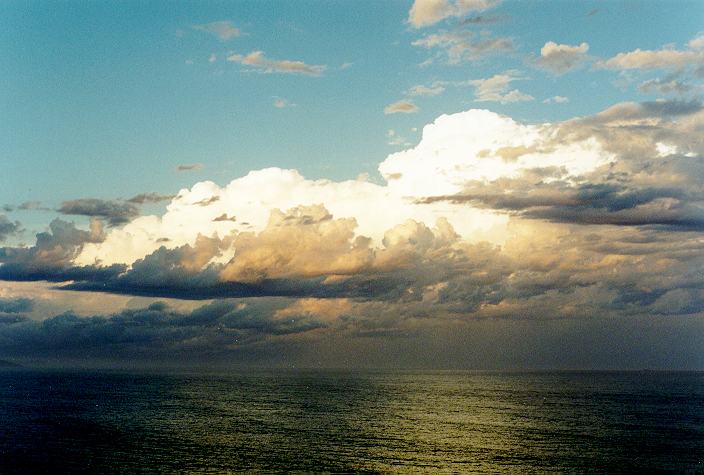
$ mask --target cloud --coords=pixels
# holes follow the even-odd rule
[[[494,38],[484,34],[477,36],[474,32],[466,30],[460,30],[458,31],[442,31],[438,33],[428,35],[413,42],[414,46],[422,47],[426,49],[438,49],[446,57],[449,64],[458,64],[465,61],[475,61],[492,54],[509,52],[514,50],[513,40],[509,38],[505,37]]]
[[[21,230],[21,226],[19,221],[12,222],[4,215],[0,215],[0,242],[6,240],[9,236],[16,235]]]
[[[321,76],[328,67],[324,65],[311,65],[302,61],[294,60],[275,60],[267,58],[262,51],[253,51],[246,55],[236,54],[228,55],[227,61],[238,63],[242,65],[247,66],[264,73],[276,73],[299,74],[313,76]]]
[[[408,90],[408,94],[412,96],[436,96],[440,94],[445,91],[445,86],[440,82],[435,82],[429,86],[421,85],[416,85],[412,87]]]
[[[704,34],[700,33],[695,37],[688,42],[688,47],[692,50],[700,50],[704,49]]]
[[[663,77],[657,78],[649,77],[638,86],[638,90],[643,93],[650,94],[674,95],[695,97],[697,92],[702,90],[699,79],[704,71],[704,50],[700,47],[704,41],[700,34],[688,42],[684,49],[677,49],[674,45],[669,45],[658,50],[643,50],[639,48],[633,51],[620,53],[608,59],[599,61],[596,67],[620,71],[622,75],[628,72],[643,74],[655,72],[663,72],[668,73]]]
[[[699,181],[704,174],[704,169],[696,157],[701,151],[692,150],[691,132],[702,120],[704,110],[700,104],[674,101],[661,101],[649,103],[622,103],[592,117],[577,119],[543,129],[542,137],[508,147],[491,147],[479,153],[494,170],[504,167],[503,173],[474,178],[467,181],[462,192],[454,195],[429,197],[425,202],[450,199],[454,203],[463,202],[496,210],[500,209],[525,217],[575,224],[637,226],[662,226],[672,230],[690,231],[704,228],[704,195],[700,190]],[[592,169],[569,169],[566,159],[552,160],[564,154],[583,155],[584,163],[592,162]],[[571,147],[581,143],[582,152]]]
[[[33,307],[33,300],[26,298],[12,298],[10,299],[0,298],[0,317],[4,314],[19,314],[26,313],[31,311]]]
[[[384,114],[409,113],[413,113],[418,112],[419,108],[410,100],[403,100],[387,105],[384,109]]]
[[[295,104],[291,103],[288,99],[279,97],[274,97],[273,107],[281,109],[295,106]]]
[[[478,102],[494,102],[507,103],[531,101],[535,98],[516,89],[508,90],[512,81],[524,79],[517,75],[517,71],[508,71],[502,74],[498,74],[486,79],[472,80],[467,82],[475,87],[475,100]]]
[[[482,25],[499,23],[504,21],[509,17],[501,15],[479,15],[477,16],[468,18],[461,21],[459,25]]]
[[[159,301],[143,308],[128,309],[109,315],[79,316],[70,312],[39,321],[17,318],[10,320],[0,320],[0,354],[7,356],[77,357],[147,359],[156,358],[167,360],[177,356],[183,358],[189,355],[211,356],[215,353],[231,353],[239,347],[248,347],[261,341],[302,334],[326,327],[325,323],[311,315],[290,313],[279,317],[276,312],[286,307],[286,302],[243,302],[219,301],[199,307],[190,312],[179,311]]]
[[[558,44],[554,42],[550,41],[544,44],[540,51],[540,57],[535,60],[536,65],[555,74],[563,74],[578,68],[588,59],[587,53],[589,49],[589,45],[584,41],[579,45]]]
[[[387,138],[387,144],[395,146],[410,146],[411,144],[402,136],[393,129],[389,129],[386,134]]]
[[[141,205],[147,203],[157,203],[165,201],[169,201],[173,199],[176,195],[164,195],[153,192],[143,193],[134,196],[126,201],[129,203],[132,203]]]
[[[237,219],[233,216],[228,216],[227,213],[223,213],[223,214],[213,219],[213,222],[217,222],[230,221],[235,222],[236,220]]]
[[[0,247],[0,280],[19,281],[25,281],[44,280],[56,282],[63,282],[73,280],[100,280],[125,270],[126,265],[118,265],[103,267],[96,266],[98,259],[92,265],[82,266],[74,265],[74,261],[86,244],[102,242],[106,237],[101,223],[98,219],[92,218],[89,230],[77,229],[74,224],[58,219],[53,220],[49,226],[49,232],[41,232],[36,235],[36,244],[31,247]]]
[[[677,75],[669,75],[666,77],[647,80],[642,83],[638,86],[638,90],[644,93],[675,94],[684,94],[692,90],[692,86],[682,81],[677,79]]]
[[[626,70],[672,70],[683,69],[692,66],[700,66],[704,65],[704,51],[694,50],[679,50],[671,48],[656,50],[643,50],[639,49],[624,53],[620,53],[613,57],[599,63],[600,67],[605,69]]]
[[[180,172],[181,171],[194,171],[202,169],[204,165],[200,163],[195,163],[191,164],[181,164],[177,166],[176,170]]]
[[[41,202],[39,201],[27,201],[20,204],[17,209],[22,210],[32,210],[41,209]]]
[[[111,227],[127,223],[140,214],[139,208],[135,206],[134,202],[124,202],[111,200],[93,199],[79,199],[64,201],[57,210],[59,213],[67,215],[81,215],[106,219]]]
[[[218,21],[214,22],[192,26],[194,29],[208,33],[217,37],[222,41],[226,41],[238,37],[242,35],[241,30],[233,25],[231,21]]]
[[[564,96],[558,96],[560,95],[557,96],[553,96],[549,98],[544,99],[542,102],[547,104],[554,103],[560,104],[563,103],[568,103],[570,99]]]
[[[578,322],[582,325],[666,317],[671,320],[702,319],[704,197],[702,192],[704,143],[700,140],[704,111],[698,102],[658,101],[617,104],[597,114],[553,123],[529,124],[483,109],[441,116],[425,127],[417,145],[391,154],[378,167],[384,182],[308,180],[295,171],[273,168],[254,171],[222,187],[206,180],[178,192],[161,216],[140,216],[121,227],[88,231],[59,220],[30,247],[5,247],[0,253],[1,280],[52,280],[59,289],[178,299],[239,298],[194,313],[160,307],[124,314],[128,327],[103,325],[122,322],[120,312],[96,319],[75,315],[50,321],[57,334],[35,329],[42,325],[14,317],[0,346],[8,354],[21,354],[21,348],[63,348],[96,324],[98,338],[88,346],[97,354],[114,344],[108,338],[125,338],[123,347],[138,353],[168,355],[185,348],[226,353],[251,344],[274,350],[274,340],[290,346],[304,340],[317,352],[322,341],[391,343],[398,337],[421,343],[439,331],[470,333],[478,324],[545,328]],[[22,330],[38,336],[34,341],[19,336]],[[220,338],[221,329],[240,342]]]
[[[451,17],[460,17],[474,11],[482,11],[493,7],[499,4],[499,0],[415,0],[409,12],[408,22],[414,27],[419,28],[429,26]]]

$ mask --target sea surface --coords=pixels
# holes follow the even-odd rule
[[[421,371],[387,371],[373,372],[272,370],[238,371],[222,374],[184,373],[146,373],[0,369],[0,473],[234,472],[249,469],[258,471],[433,472],[646,472],[658,471],[704,473],[704,372],[532,372],[524,373]]]

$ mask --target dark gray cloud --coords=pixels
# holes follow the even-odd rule
[[[147,203],[157,203],[165,201],[169,201],[173,199],[176,195],[166,195],[160,194],[153,192],[143,193],[134,196],[126,201],[129,203],[132,203],[141,205]]]
[[[15,235],[20,232],[21,228],[19,221],[11,221],[4,215],[0,215],[0,242],[5,240],[10,236]]]
[[[40,321],[24,318],[0,319],[0,355],[7,357],[62,357],[135,359],[141,357],[172,358],[177,355],[194,352],[209,355],[228,352],[233,348],[251,345],[270,337],[299,334],[326,327],[325,323],[310,315],[288,315],[284,318],[277,318],[276,311],[287,306],[285,301],[269,300],[244,302],[218,301],[200,307],[189,313],[178,311],[160,302],[138,309],[127,309],[111,315],[79,316],[70,312]]]
[[[140,213],[139,208],[130,202],[126,202],[111,200],[93,199],[89,198],[87,199],[79,199],[64,201],[57,211],[60,213],[68,215],[79,215],[102,218],[106,220],[110,226],[115,226],[124,224],[137,217]]]
[[[459,22],[459,26],[470,25],[481,25],[494,24],[504,22],[509,20],[509,17],[506,15],[478,15],[471,17],[467,18]]]
[[[192,171],[199,170],[203,168],[203,164],[199,163],[196,163],[192,164],[181,164],[177,166],[176,170],[179,171]]]
[[[8,299],[4,298],[0,298],[0,314],[12,314],[25,313],[31,311],[33,307],[33,300],[26,298],[14,298]]]
[[[50,223],[48,232],[41,232],[36,235],[36,244],[31,247],[0,247],[0,280],[21,281],[47,280],[57,282],[62,282],[72,280],[82,281],[87,280],[102,280],[124,269],[124,265],[105,267],[92,266],[80,267],[73,266],[73,260],[78,256],[84,244],[100,242],[104,239],[103,229],[99,221],[94,219],[91,223],[91,230],[85,230],[77,229],[74,224],[60,219],[55,219]]]
[[[223,214],[217,217],[212,220],[214,222],[223,222],[227,221],[236,222],[236,217],[234,216],[228,216],[228,214],[227,213],[223,213]]]

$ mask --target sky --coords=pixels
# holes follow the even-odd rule
[[[411,0],[407,1],[304,2],[2,2],[0,16],[0,358],[36,365],[366,367],[504,369],[704,369],[704,104],[704,5],[694,1],[590,1]]]

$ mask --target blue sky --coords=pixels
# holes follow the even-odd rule
[[[694,2],[508,2],[475,15],[492,16],[498,21],[475,28],[515,39],[516,51],[451,66],[438,61],[429,67],[418,66],[433,54],[411,42],[433,31],[454,28],[448,20],[419,30],[408,25],[408,2],[364,2],[148,2],[93,3],[3,2],[0,29],[2,71],[0,137],[0,151],[10,185],[0,189],[0,203],[39,201],[52,205],[79,195],[103,198],[127,197],[143,191],[173,192],[201,177],[224,183],[253,169],[269,166],[296,168],[310,178],[350,179],[364,172],[376,175],[376,164],[394,149],[387,144],[386,132],[391,128],[413,143],[420,137],[412,128],[420,128],[438,115],[480,106],[532,122],[551,121],[594,113],[619,100],[640,100],[647,98],[632,88],[618,88],[614,71],[593,71],[590,66],[557,77],[525,64],[548,41],[569,44],[589,43],[589,55],[605,57],[637,48],[656,49],[668,44],[683,45],[701,29],[703,14]],[[416,98],[419,113],[384,115],[383,106],[405,97],[403,92],[417,84],[485,78],[515,68],[523,78],[511,85],[537,98],[533,101],[505,104],[473,102],[472,87],[449,88],[441,96]],[[321,77],[250,73],[223,59],[230,51],[245,54],[259,49],[272,58],[299,60],[328,67]],[[243,34],[225,41],[192,26],[228,20]],[[193,174],[174,173],[176,165],[201,162],[205,168]],[[570,98],[568,104],[543,104],[541,100],[556,95]],[[277,97],[296,105],[285,109],[271,107]],[[215,63],[207,62],[211,54],[218,55]]]

